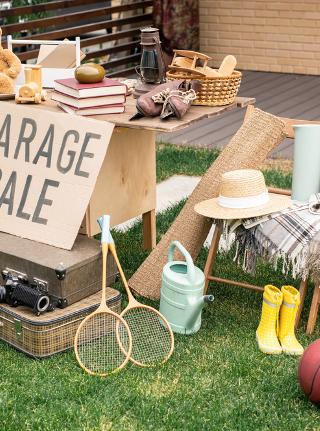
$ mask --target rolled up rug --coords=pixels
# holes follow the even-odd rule
[[[198,214],[194,209],[195,205],[205,200],[218,197],[221,176],[226,172],[239,169],[255,169],[287,136],[285,129],[285,122],[270,114],[256,108],[208,170],[191,195],[179,215],[159,243],[130,279],[129,284],[136,294],[156,299],[160,299],[162,269],[167,262],[168,251],[172,241],[179,241],[190,254],[193,260],[195,260],[208,234],[212,224],[211,220]],[[176,252],[173,260],[183,260],[183,256]]]

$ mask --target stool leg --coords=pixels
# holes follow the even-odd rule
[[[208,278],[211,274],[214,262],[218,248],[221,234],[221,230],[216,225],[215,228],[212,240],[207,259],[204,271],[205,279],[204,295],[206,295],[207,290],[209,282]]]
[[[253,113],[254,109],[254,105],[248,105],[247,108],[246,113],[244,119],[244,124],[245,122],[250,116]]]
[[[309,278],[308,277],[305,281],[301,281],[300,288],[299,287],[300,299],[300,304],[297,313],[295,323],[295,328],[297,328],[299,323],[301,313],[305,297],[309,280]]]
[[[312,334],[313,332],[317,317],[318,310],[319,306],[320,296],[320,287],[318,282],[315,286],[312,302],[309,315],[306,334]]]

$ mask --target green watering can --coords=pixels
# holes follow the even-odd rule
[[[203,296],[205,281],[204,273],[198,268],[194,266],[192,259],[189,253],[178,241],[174,241],[170,246],[168,256],[168,263],[163,267],[160,306],[159,312],[167,319],[174,333],[189,334],[195,333],[200,329],[201,323],[201,311],[206,302],[212,302],[214,298],[212,294]],[[175,246],[181,251],[187,262],[179,261],[173,261],[173,255]]]

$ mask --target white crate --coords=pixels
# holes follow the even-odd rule
[[[44,88],[54,88],[54,80],[56,79],[73,78],[75,69],[81,64],[80,57],[80,39],[78,36],[75,41],[54,41],[26,40],[13,40],[10,34],[7,39],[8,49],[12,51],[12,44],[48,44],[52,45],[65,44],[71,44],[76,45],[76,67],[72,69],[50,68],[42,68],[42,84]],[[25,82],[24,68],[28,64],[22,64],[22,69],[20,73],[17,78],[16,85],[23,85]]]

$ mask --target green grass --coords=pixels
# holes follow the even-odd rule
[[[156,145],[156,161],[157,159],[156,170],[157,182],[163,181],[174,175],[181,175],[200,176],[204,175],[213,162],[219,155],[221,151],[217,149],[210,150],[197,147],[189,147],[186,145],[178,146],[168,143],[158,142]]]
[[[283,189],[291,189],[292,185],[292,173],[289,173],[285,174],[280,170],[271,169],[269,170],[261,170],[264,175],[265,179],[266,185],[271,187],[275,187]]]
[[[198,333],[191,336],[175,335],[175,349],[173,355],[164,365],[147,369],[130,364],[117,374],[102,378],[86,374],[79,366],[72,350],[45,360],[33,360],[0,341],[0,430],[58,431],[151,430],[196,430],[320,430],[320,412],[301,391],[297,377],[298,357],[264,355],[258,348],[255,338],[255,331],[259,323],[262,303],[262,293],[211,282],[208,289],[215,297],[213,303],[205,306],[202,313],[202,325]],[[299,280],[293,280],[289,274],[287,281],[281,272],[281,264],[277,272],[259,260],[255,279],[244,273],[232,263],[232,251],[218,253],[215,265],[215,275],[259,285],[272,284],[281,287],[284,283],[299,287]],[[112,231],[120,261],[128,279],[148,255],[142,248],[142,223],[138,221],[127,233]],[[309,285],[297,337],[305,348],[320,335],[319,322],[312,336],[305,336],[306,325],[312,297],[313,285]],[[157,215],[157,242],[163,236],[183,207],[185,200]],[[208,250],[203,247],[196,261],[196,265],[203,270]],[[120,280],[114,287],[125,293],[124,288]],[[141,300],[146,303],[159,307],[158,301]],[[122,307],[127,303],[125,294]]]
[[[156,169],[157,182],[163,181],[175,175],[203,176],[214,161],[219,156],[221,149],[214,148],[212,150],[204,148],[194,147],[190,147],[186,145],[177,146],[169,143],[164,143],[160,141],[156,146],[156,158],[157,162]],[[266,185],[268,186],[286,189],[291,189],[292,179],[292,173],[285,174],[278,169],[262,170],[265,177]]]

